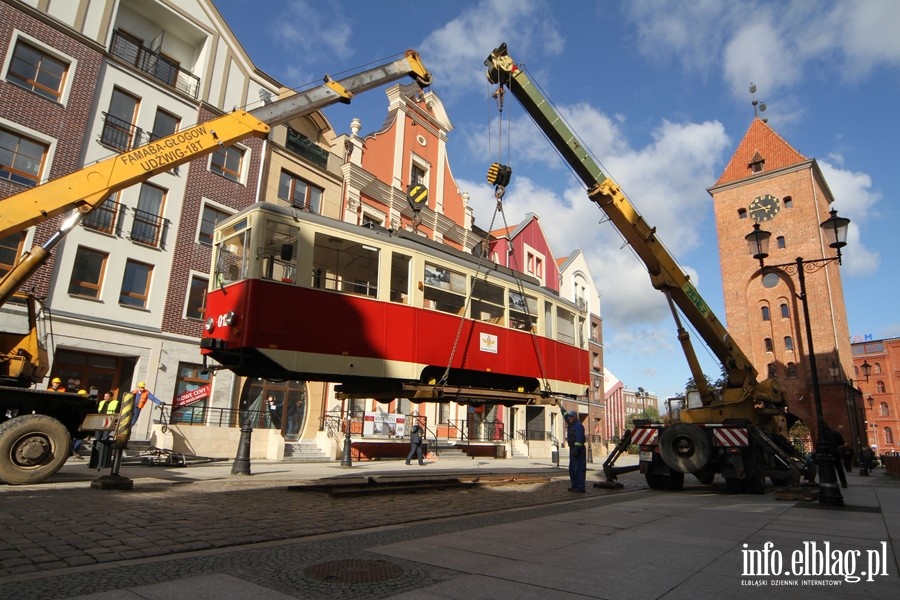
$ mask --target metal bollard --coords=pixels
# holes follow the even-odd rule
[[[250,449],[252,428],[247,422],[241,426],[241,433],[239,445],[231,472],[232,475],[251,475],[250,464]]]

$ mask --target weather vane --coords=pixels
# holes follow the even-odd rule
[[[755,83],[751,82],[749,87],[749,91],[752,96],[752,104],[754,108],[754,117],[760,117],[760,114],[766,111],[766,106],[765,102],[759,101],[756,99],[755,94],[757,90]],[[760,119],[765,123],[767,123],[767,118]]]

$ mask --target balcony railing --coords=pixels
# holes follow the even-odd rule
[[[110,51],[112,55],[128,63],[157,80],[182,92],[196,99],[198,95],[200,78],[182,68],[175,62],[161,54],[153,51],[140,45],[131,37],[116,30],[113,36]]]
[[[328,157],[329,153],[318,146],[305,136],[289,128],[287,129],[286,149],[300,157],[305,159],[322,168],[327,168]]]
[[[134,217],[130,237],[132,241],[154,247],[160,246],[165,219],[159,215],[136,209],[134,209]]]
[[[100,137],[100,142],[104,145],[120,152],[128,151],[138,144],[143,132],[131,123],[107,113],[103,111],[104,122]]]
[[[101,205],[90,212],[83,220],[83,225],[88,228],[107,234],[114,234],[117,230],[117,220],[120,210],[119,204],[116,200],[111,201],[107,200]]]

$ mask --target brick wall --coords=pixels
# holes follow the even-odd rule
[[[799,256],[808,261],[834,255],[832,249],[822,253],[819,224],[828,218],[830,194],[814,161],[806,161],[776,172],[765,172],[711,192],[714,199],[727,328],[759,372],[759,380],[767,378],[768,365],[774,362],[777,376],[787,394],[790,411],[801,418],[815,432],[816,417],[809,354],[802,302],[799,298],[799,282],[795,266],[782,270],[781,282],[770,288],[764,285],[758,262],[750,256],[745,238],[753,229],[754,220],[739,217],[738,209],[746,209],[755,197],[769,193],[781,199],[791,197],[792,207],[784,207],[773,219],[761,223],[761,228],[771,233],[767,265],[791,263]],[[835,262],[814,271],[807,270],[805,275],[813,341],[825,420],[849,441],[849,419],[842,390],[825,384],[831,382],[828,369],[832,362],[851,368],[848,327],[839,267]],[[763,321],[762,306],[769,307],[770,321]],[[794,351],[786,350],[784,337],[791,337]],[[796,366],[796,376],[787,375],[790,362]],[[777,237],[784,237],[786,248],[778,249]],[[772,339],[773,351],[766,351],[765,338]],[[782,317],[781,304],[788,306],[788,317]]]
[[[83,145],[91,142],[84,137],[92,118],[92,105],[95,83],[98,79],[102,58],[100,51],[80,38],[70,36],[4,3],[0,3],[0,51],[4,56],[13,50],[8,46],[13,39],[13,32],[17,30],[41,42],[45,46],[77,59],[77,68],[71,75],[71,89],[65,106],[5,81],[0,81],[0,116],[9,121],[38,132],[57,140],[52,163],[42,174],[44,180],[58,178],[82,167]],[[39,295],[46,295],[50,282],[54,261],[52,257],[25,285],[24,289],[33,290]],[[54,233],[64,217],[59,216],[36,227],[34,242],[41,245]],[[0,180],[0,197],[4,198],[28,189],[5,180]]]
[[[162,329],[166,332],[196,337],[201,337],[202,321],[183,318],[191,270],[208,273],[211,266],[211,249],[196,242],[201,207],[205,198],[238,211],[255,203],[263,143],[259,138],[250,138],[240,143],[250,149],[246,155],[250,162],[246,184],[235,182],[208,170],[209,155],[189,162],[185,194],[181,204],[178,230],[175,239],[171,276],[164,311]],[[198,117],[198,122],[205,122],[220,115],[203,106]]]

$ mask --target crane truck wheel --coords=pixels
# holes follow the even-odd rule
[[[57,420],[46,415],[30,414],[14,418],[0,425],[0,480],[11,485],[33,484],[41,482],[56,473],[69,457],[72,441],[71,435],[65,426]]]
[[[660,437],[659,444],[660,456],[668,467],[682,473],[693,473],[701,470],[709,461],[711,454],[711,440],[705,431],[691,424],[679,423],[666,428]]]

